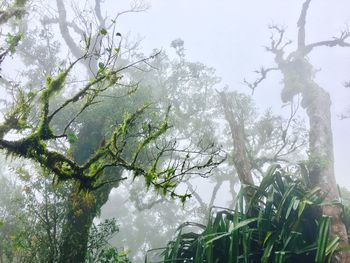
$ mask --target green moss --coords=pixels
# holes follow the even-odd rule
[[[28,0],[15,0],[14,6],[16,7],[20,7],[20,8],[24,7],[27,1]]]
[[[159,137],[166,132],[169,127],[167,121],[164,121],[160,126],[158,130],[152,134],[150,135],[144,140],[139,144],[138,148],[139,150],[143,149],[146,145],[153,141],[154,141]]]
[[[154,169],[151,169],[147,171],[145,175],[145,179],[147,188],[148,190],[153,180],[155,180],[157,178],[157,174],[152,170]]]
[[[117,76],[114,72],[113,74],[109,74],[106,78],[107,81],[108,79],[108,85],[111,86],[115,85],[122,77],[121,76]]]
[[[52,96],[55,93],[59,92],[64,86],[65,81],[68,74],[68,71],[62,71],[55,77],[57,78],[52,78],[51,76],[47,76],[46,79],[46,83],[47,91],[46,89],[47,96],[48,98]]]
[[[291,101],[296,94],[303,92],[305,88],[305,84],[310,82],[313,77],[313,70],[309,62],[305,59],[298,59],[291,62],[284,66],[284,87],[281,94],[281,98],[283,102]]]
[[[97,161],[95,162],[90,166],[89,171],[89,176],[92,177],[93,177],[96,173],[101,167],[101,166],[100,162]]]

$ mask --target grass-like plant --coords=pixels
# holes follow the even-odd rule
[[[177,237],[164,248],[149,251],[146,257],[146,263],[165,262],[175,263],[182,262],[205,263],[266,262],[330,262],[331,255],[338,249],[339,237],[329,235],[330,218],[320,215],[320,206],[323,205],[325,195],[319,188],[310,186],[307,175],[291,175],[277,165],[273,165],[268,171],[262,180],[259,186],[243,186],[238,197],[236,209],[232,210],[212,207],[207,225],[191,223],[184,223],[178,228]],[[249,197],[243,193],[250,193]],[[158,258],[153,256],[158,253]]]

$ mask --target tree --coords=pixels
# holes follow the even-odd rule
[[[327,195],[326,200],[328,202],[321,207],[321,213],[331,217],[331,234],[341,237],[341,247],[345,247],[349,244],[346,229],[342,219],[340,206],[331,203],[339,200],[339,195],[335,178],[334,171],[333,141],[331,123],[331,114],[330,110],[331,102],[330,95],[314,81],[315,70],[306,56],[315,49],[319,47],[336,47],[334,46],[346,47],[350,46],[346,41],[350,35],[347,30],[342,32],[339,37],[335,37],[331,40],[326,40],[308,44],[306,42],[306,19],[311,0],[304,1],[298,23],[298,36],[296,49],[288,54],[285,54],[285,47],[292,43],[284,40],[285,29],[275,25],[269,27],[274,33],[270,46],[266,47],[267,51],[271,52],[274,56],[276,67],[268,68],[262,68],[257,72],[261,75],[254,83],[246,83],[254,90],[270,71],[277,70],[282,73],[284,86],[281,93],[281,98],[283,102],[291,102],[296,95],[301,94],[302,98],[301,105],[305,109],[308,116],[310,129],[309,134],[309,160],[308,167],[312,184],[321,188]],[[343,252],[334,257],[340,257],[340,262],[349,262],[350,258],[348,253]]]
[[[44,90],[32,89],[34,90],[15,89],[15,97],[12,108],[6,112],[0,131],[0,148],[8,154],[33,160],[45,168],[49,173],[53,173],[57,182],[76,179],[68,204],[67,217],[62,230],[63,241],[60,250],[60,262],[82,262],[85,256],[89,230],[93,219],[107,199],[110,191],[121,179],[121,169],[132,171],[135,177],[145,176],[147,187],[153,186],[155,190],[179,198],[184,202],[190,194],[176,194],[175,189],[177,184],[184,175],[202,169],[205,174],[220,162],[213,159],[217,149],[208,149],[210,153],[200,159],[192,158],[201,155],[199,151],[194,152],[189,148],[176,150],[176,143],[170,141],[166,136],[160,137],[169,129],[168,120],[168,110],[162,109],[165,119],[145,114],[150,110],[150,105],[142,105],[131,114],[127,113],[115,123],[115,119],[107,119],[110,125],[108,131],[100,130],[93,139],[94,143],[90,147],[91,152],[82,152],[78,142],[85,139],[81,134],[92,130],[90,125],[99,118],[90,118],[91,122],[84,122],[84,115],[91,112],[92,107],[97,111],[98,99],[115,96],[116,86],[123,84],[121,72],[143,63],[148,64],[155,55],[122,65],[118,64],[120,46],[113,46],[113,38],[108,41],[108,31],[102,27],[94,37],[85,35],[85,45],[80,56],[53,77],[48,75]],[[92,77],[79,89],[66,97],[62,96],[60,101],[56,101],[58,93],[63,93],[69,85],[66,81],[76,64],[81,61],[87,65],[98,59],[98,68],[91,73]],[[7,140],[6,135],[15,130],[16,140]],[[176,158],[166,162],[171,156],[176,154]],[[142,116],[147,116],[144,122]],[[38,111],[36,105],[40,105]],[[102,136],[108,136],[105,140]],[[64,123],[58,121],[63,119]]]
[[[271,110],[267,110],[262,116],[258,118],[251,99],[246,95],[235,92],[222,91],[218,92],[219,107],[223,112],[224,118],[228,125],[230,140],[232,144],[232,153],[231,160],[234,166],[241,184],[247,187],[248,192],[263,176],[267,165],[271,165],[275,163],[283,164],[286,166],[293,165],[301,159],[306,145],[306,131],[302,121],[297,116],[299,106],[292,103],[289,104],[290,108],[290,115],[288,119],[285,119],[280,116],[272,114]],[[252,193],[247,192],[245,195],[246,201],[249,202]]]
[[[63,1],[57,0],[58,18],[43,18],[43,25],[49,40],[53,37],[48,25],[58,23],[62,36],[74,57],[74,62],[57,75],[57,66],[50,68],[50,59],[43,61],[43,56],[36,56],[44,75],[56,75],[48,79],[46,90],[39,92],[35,89],[18,92],[16,99],[25,103],[19,109],[13,108],[14,121],[22,125],[23,134],[17,133],[25,138],[43,130],[51,131],[58,137],[37,137],[38,142],[45,144],[43,155],[53,155],[51,151],[74,162],[66,164],[67,160],[57,163],[60,169],[55,172],[57,181],[69,179],[56,174],[66,167],[70,177],[78,177],[76,182],[70,190],[65,221],[63,228],[62,256],[61,261],[66,262],[70,256],[73,260],[80,260],[84,257],[87,246],[89,230],[102,205],[106,202],[111,189],[117,187],[122,180],[124,169],[141,171],[129,165],[113,163],[112,159],[117,155],[122,156],[129,160],[136,155],[143,174],[151,179],[149,167],[153,163],[145,155],[154,155],[153,164],[157,163],[158,153],[163,154],[159,159],[159,169],[171,156],[168,151],[173,153],[172,157],[184,157],[189,163],[194,155],[187,149],[184,154],[174,148],[157,151],[157,147],[166,145],[166,141],[173,135],[182,143],[188,143],[188,138],[201,143],[196,145],[193,152],[205,153],[215,136],[223,131],[216,129],[217,124],[210,119],[219,112],[230,126],[230,138],[224,140],[227,145],[227,152],[231,154],[230,158],[243,182],[253,182],[254,173],[261,174],[264,164],[283,160],[285,156],[298,150],[303,144],[296,135],[287,136],[288,129],[293,118],[294,110],[290,119],[284,122],[281,118],[267,114],[257,122],[251,120],[250,109],[244,113],[244,107],[249,104],[249,98],[237,93],[220,93],[218,97],[213,86],[219,81],[213,75],[213,70],[200,63],[189,62],[185,60],[183,41],[177,40],[172,43],[178,55],[177,60],[169,60],[165,54],[160,54],[151,59],[132,51],[123,55],[124,48],[119,41],[119,33],[114,46],[109,45],[107,38],[115,35],[115,21],[106,25],[106,19],[101,18],[100,0],[96,2],[94,11],[99,22],[92,29],[86,21],[78,26],[76,20],[68,21]],[[220,171],[222,176],[212,179],[216,184],[209,204],[201,203],[205,211],[212,205],[224,180],[228,180],[234,197],[234,185],[237,181],[236,174],[229,169],[233,164],[229,164]],[[71,83],[80,79],[73,79],[74,69],[81,61],[88,73],[91,82],[86,82],[87,86],[79,91]],[[74,168],[83,166],[97,155],[98,161],[95,180],[85,174],[78,176],[74,173],[70,173]],[[174,124],[176,129],[169,130],[156,139],[163,139],[155,143],[149,143],[139,154],[135,149],[140,140],[145,142],[162,129],[168,123]],[[68,77],[65,87],[57,88],[65,91],[62,96],[50,96],[49,87],[53,81],[60,82],[59,75],[63,79]],[[46,104],[51,108],[47,118],[54,117],[40,128],[41,124],[38,120],[46,113],[36,115],[34,102],[41,106],[41,113]],[[138,98],[149,98],[149,87],[167,87],[152,94],[151,99],[158,102],[148,107],[144,107],[144,101]],[[33,72],[27,73],[34,86],[41,85],[43,77],[34,81]],[[148,82],[138,85],[132,80],[144,78],[148,75],[152,76]],[[151,107],[155,107],[166,119],[151,114]],[[33,109],[29,122],[27,116],[20,115],[25,109]],[[186,181],[192,194],[201,202],[190,182]],[[207,155],[204,164],[218,164]],[[117,153],[115,148],[123,147],[125,137],[127,141],[122,153]],[[86,170],[89,174],[95,168],[92,162]],[[242,170],[240,155],[248,168]],[[114,156],[109,156],[104,150],[109,151],[112,146]],[[21,55],[27,56],[31,54],[23,48]],[[52,44],[51,53],[60,52]],[[122,117],[125,108],[130,113],[135,113]],[[130,137],[124,136],[122,131],[125,127]],[[118,138],[118,146],[113,143],[114,136]],[[153,66],[161,70],[148,72]],[[167,113],[168,104],[175,106]],[[76,36],[86,45],[80,46]],[[59,59],[55,59],[54,66],[60,64]],[[79,34],[71,36],[70,29]],[[128,98],[128,94],[134,93],[138,86],[136,94]],[[167,96],[168,100],[161,99],[162,94]],[[219,100],[224,96],[228,97],[227,101]],[[45,103],[44,92],[49,98]],[[122,102],[115,98],[123,96]],[[164,198],[157,196],[156,202]],[[115,167],[103,167],[110,164]],[[88,86],[95,81],[95,86]],[[91,29],[86,32],[83,27]],[[244,181],[245,176],[251,179]],[[41,76],[37,70],[35,75]],[[45,159],[41,163],[46,166]],[[115,81],[112,86],[109,81]],[[186,158],[187,153],[192,156]],[[125,90],[119,87],[126,86]],[[89,190],[87,195],[84,189]],[[221,107],[225,110],[223,115]]]

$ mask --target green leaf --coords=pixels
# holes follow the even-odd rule
[[[8,33],[6,38],[5,40],[8,45],[9,45],[9,49],[11,53],[14,53],[15,52],[15,48],[18,44],[21,39],[22,39],[23,35],[20,33],[16,35],[11,35],[13,34]]]
[[[296,196],[293,196],[293,197],[290,202],[286,213],[285,215],[285,219],[287,219],[289,216],[292,209],[295,210],[296,210],[297,206],[298,208],[299,201]]]
[[[31,99],[36,96],[36,93],[32,91],[31,91],[29,92],[28,93],[28,98]]]
[[[164,262],[192,262],[196,263],[239,262],[245,263],[252,262],[272,262],[276,263],[288,262],[292,259],[301,262],[325,262],[330,259],[335,251],[339,252],[339,237],[330,240],[329,236],[330,218],[321,218],[309,212],[315,207],[319,207],[323,195],[315,188],[311,188],[300,178],[287,177],[281,168],[275,165],[271,167],[259,187],[251,187],[253,196],[249,203],[243,201],[246,188],[242,187],[237,199],[238,211],[231,211],[211,212],[207,225],[203,232],[188,239],[183,233],[181,242],[176,248],[167,246],[167,253],[177,252],[176,261],[160,261]],[[254,213],[246,213],[248,204]]]
[[[100,34],[103,35],[107,35],[108,32],[107,31],[105,28],[103,28],[100,30]]]
[[[306,205],[306,201],[304,200],[301,202],[300,203],[298,213],[298,217],[299,219],[304,211]]]
[[[238,229],[243,227],[249,224],[258,220],[258,218],[250,218],[252,219],[247,219],[243,221],[240,222],[231,228],[230,226],[229,232],[221,233],[223,232],[215,233],[218,234],[217,236],[207,241],[206,244],[210,244],[210,243],[214,242],[214,241],[224,237],[227,236],[231,235],[232,232],[238,230]]]
[[[330,217],[324,216],[323,216],[320,221],[318,231],[317,245],[317,249],[315,261],[317,263],[321,263],[325,262],[326,256],[326,252],[328,240],[329,231],[330,223]]]
[[[69,133],[67,136],[68,142],[72,144],[76,142],[78,140],[77,136],[73,133]]]
[[[326,250],[326,254],[331,260],[331,257],[335,250],[338,248],[340,239],[337,235],[336,237],[332,238],[334,239],[330,241],[327,246]]]
[[[286,251],[277,251],[276,253],[275,251],[276,258],[275,262],[278,263],[282,263],[286,262]]]
[[[263,244],[264,246],[268,240],[273,233],[270,231],[268,232],[267,233],[264,239]]]

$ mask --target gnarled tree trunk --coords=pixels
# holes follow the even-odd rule
[[[307,114],[309,118],[310,129],[309,136],[310,157],[309,161],[310,179],[313,185],[318,186],[325,192],[327,193],[326,202],[330,203],[334,200],[339,200],[339,194],[335,178],[334,167],[333,141],[331,123],[331,102],[329,94],[323,89],[317,85],[313,84],[305,88],[305,90],[302,94],[304,99],[307,99],[308,103],[306,107]],[[344,247],[348,245],[347,231],[341,217],[341,210],[340,206],[334,205],[324,205],[321,209],[323,215],[331,216],[331,233],[340,237],[340,246]],[[350,262],[347,253],[339,254],[340,262]]]
[[[117,186],[115,183],[109,183],[96,190],[92,191],[89,193],[81,192],[78,187],[74,187],[67,202],[67,212],[64,224],[62,230],[61,238],[62,242],[60,246],[60,253],[58,263],[84,263],[87,252],[87,248],[90,229],[93,223],[94,218],[97,216],[101,208],[108,200],[109,194],[112,189]],[[115,173],[104,176],[107,181],[109,177],[114,179],[120,177],[121,177],[122,169],[116,169]]]

